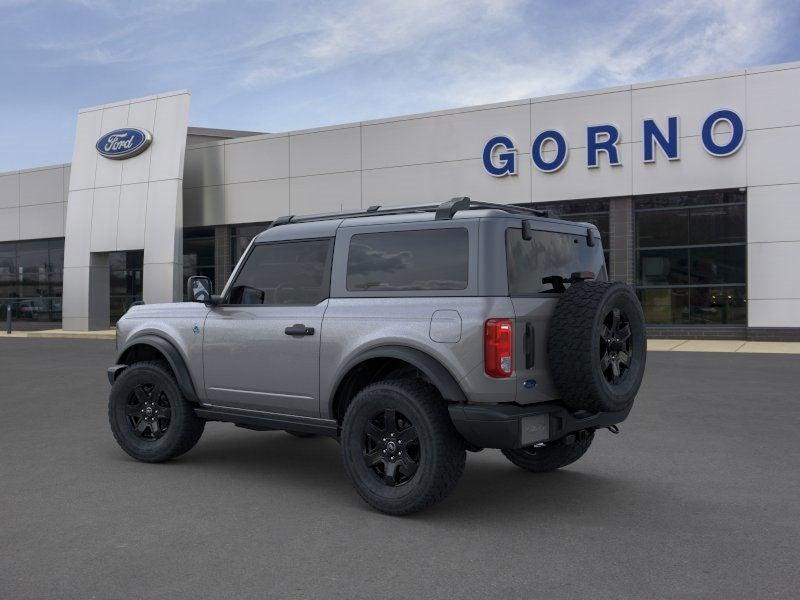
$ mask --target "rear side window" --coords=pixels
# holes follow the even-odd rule
[[[521,229],[506,229],[507,264],[509,295],[514,296],[533,295],[544,292],[553,292],[552,284],[543,284],[542,279],[553,275],[568,278],[572,273],[580,271],[592,271],[599,280],[607,279],[600,243],[592,247],[587,245],[585,236],[570,234],[533,230],[533,240],[523,240]]]
[[[348,258],[346,284],[348,291],[405,291],[458,290],[466,289],[468,281],[469,250],[468,231],[463,228],[441,228],[437,229],[357,234],[351,238]]]
[[[315,305],[329,297],[330,256],[332,244],[330,239],[321,239],[256,245],[248,256],[231,289],[230,304],[291,305]]]

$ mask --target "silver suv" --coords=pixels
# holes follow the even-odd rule
[[[298,436],[327,435],[339,440],[345,468],[361,498],[377,509],[390,514],[408,514],[443,499],[455,486],[464,469],[466,452],[496,447],[515,465],[532,472],[550,471],[573,463],[587,451],[597,429],[614,427],[628,416],[643,375],[647,351],[641,306],[629,286],[608,282],[599,232],[593,225],[556,220],[529,208],[472,202],[467,198],[455,198],[441,204],[395,208],[370,207],[364,211],[278,219],[252,242],[220,295],[213,295],[209,279],[193,276],[186,284],[191,302],[134,306],[117,322],[119,359],[107,372],[110,380],[109,419],[116,441],[130,456],[147,463],[167,460],[187,452],[198,442],[207,421],[223,421],[254,430],[283,430]]]

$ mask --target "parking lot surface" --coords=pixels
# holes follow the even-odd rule
[[[107,426],[105,367],[114,361],[114,343],[101,341],[0,339],[0,598],[306,598],[343,599],[526,598],[798,598],[800,553],[800,393],[797,386],[800,356],[743,354],[651,353],[640,397],[618,436],[602,430],[584,459],[559,472],[539,476],[517,469],[497,451],[469,454],[464,478],[450,499],[424,512],[403,519],[376,514],[361,501],[347,480],[333,439],[299,439],[282,432],[254,432],[219,423],[210,423],[197,447],[179,460],[157,465],[137,464],[117,447]]]

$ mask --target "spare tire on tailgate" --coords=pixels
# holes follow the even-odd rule
[[[562,295],[551,319],[548,338],[548,356],[551,376],[564,404],[572,409],[596,412],[617,412],[629,407],[639,389],[645,368],[646,356],[646,332],[641,305],[630,287],[620,282],[586,281],[572,284]]]

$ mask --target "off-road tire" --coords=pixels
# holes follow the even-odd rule
[[[593,412],[616,412],[624,410],[631,405],[641,384],[646,362],[646,330],[641,306],[631,287],[619,282],[586,281],[572,285],[562,294],[551,318],[547,344],[550,374],[564,404],[574,410],[585,410]],[[608,319],[613,316],[614,311],[620,311],[619,316],[624,318],[629,326],[630,335],[626,342],[613,341],[614,345],[627,343],[626,351],[610,351]],[[620,376],[613,382],[608,380],[614,364],[604,369],[609,354],[613,354]],[[616,358],[622,354],[629,356],[630,365],[626,367]]]
[[[398,515],[413,513],[442,500],[454,489],[463,472],[466,458],[465,444],[453,426],[445,403],[436,389],[430,384],[417,380],[390,380],[370,385],[359,392],[348,407],[343,421],[341,443],[344,467],[360,496],[370,505],[383,513]],[[393,409],[398,416],[398,423],[402,415],[416,430],[418,458],[416,470],[407,481],[392,488],[376,470],[385,467],[368,467],[366,445],[372,443],[366,433],[368,423],[387,409]]]
[[[582,457],[591,445],[594,435],[594,431],[590,431],[583,436],[575,436],[572,444],[566,444],[563,439],[540,447],[531,446],[523,448],[510,450],[501,450],[504,456],[515,465],[525,470],[536,473],[550,472],[573,463]]]
[[[186,453],[199,441],[204,429],[205,421],[195,415],[192,405],[184,398],[179,389],[176,380],[166,364],[158,361],[137,362],[124,370],[113,384],[109,397],[108,413],[111,430],[119,446],[129,455],[139,461],[151,463],[166,461]],[[128,414],[129,403],[134,402],[136,395],[135,388],[153,385],[163,393],[159,397],[168,402],[170,413],[168,425],[159,439],[143,439],[136,434],[134,426]]]

